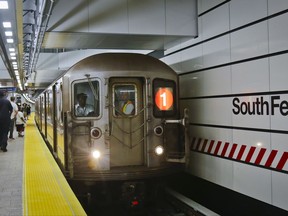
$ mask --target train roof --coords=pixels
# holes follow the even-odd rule
[[[142,54],[134,53],[101,53],[103,54],[98,54],[90,56],[78,62],[69,69],[68,69],[67,73],[71,73],[76,70],[82,70],[83,72],[89,70],[97,71],[101,72],[112,71],[117,73],[117,71],[121,72],[122,71],[143,71],[141,72],[150,71],[155,71],[159,72],[172,73],[176,74],[176,72],[171,68],[163,62],[153,57]]]

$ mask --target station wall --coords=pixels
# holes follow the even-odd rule
[[[198,0],[198,26],[199,34],[197,38],[182,43],[166,51],[165,57],[161,59],[179,73],[181,108],[188,107],[189,111],[191,140],[190,147],[190,162],[188,172],[209,181],[281,208],[288,210],[288,189],[286,185],[288,181],[288,85],[288,30],[287,26],[288,18],[288,0]]]

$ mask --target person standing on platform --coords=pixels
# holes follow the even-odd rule
[[[16,118],[16,128],[18,133],[18,137],[24,137],[24,132],[26,121],[24,117],[24,115],[22,111],[24,109],[20,108],[19,107],[18,112]]]
[[[11,119],[9,133],[10,131],[9,137],[10,139],[14,139],[13,137],[14,129],[16,118],[16,116],[18,112],[18,107],[16,103],[13,101],[15,101],[15,97],[11,96],[10,99],[11,104],[13,108],[12,114],[11,115]]]
[[[8,135],[11,119],[11,114],[13,110],[13,108],[9,100],[7,98],[6,100],[5,93],[2,91],[0,91],[0,143],[1,149],[3,152],[7,152],[7,145]]]

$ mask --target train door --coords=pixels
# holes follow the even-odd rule
[[[127,166],[144,165],[145,156],[144,155],[144,113],[143,84],[143,80],[139,78],[111,78],[109,82],[109,91],[110,105],[110,127],[111,132],[110,145],[110,166],[112,167]]]

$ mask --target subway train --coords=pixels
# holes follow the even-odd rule
[[[119,53],[105,53],[94,55],[81,60],[65,72],[63,76],[53,83],[44,91],[38,97],[35,104],[35,121],[49,148],[68,181],[80,181],[89,184],[103,182],[120,181],[130,189],[132,182],[164,176],[183,170],[187,161],[185,146],[189,138],[187,131],[188,123],[187,111],[179,109],[178,98],[178,76],[172,69],[158,59],[143,54]]]

